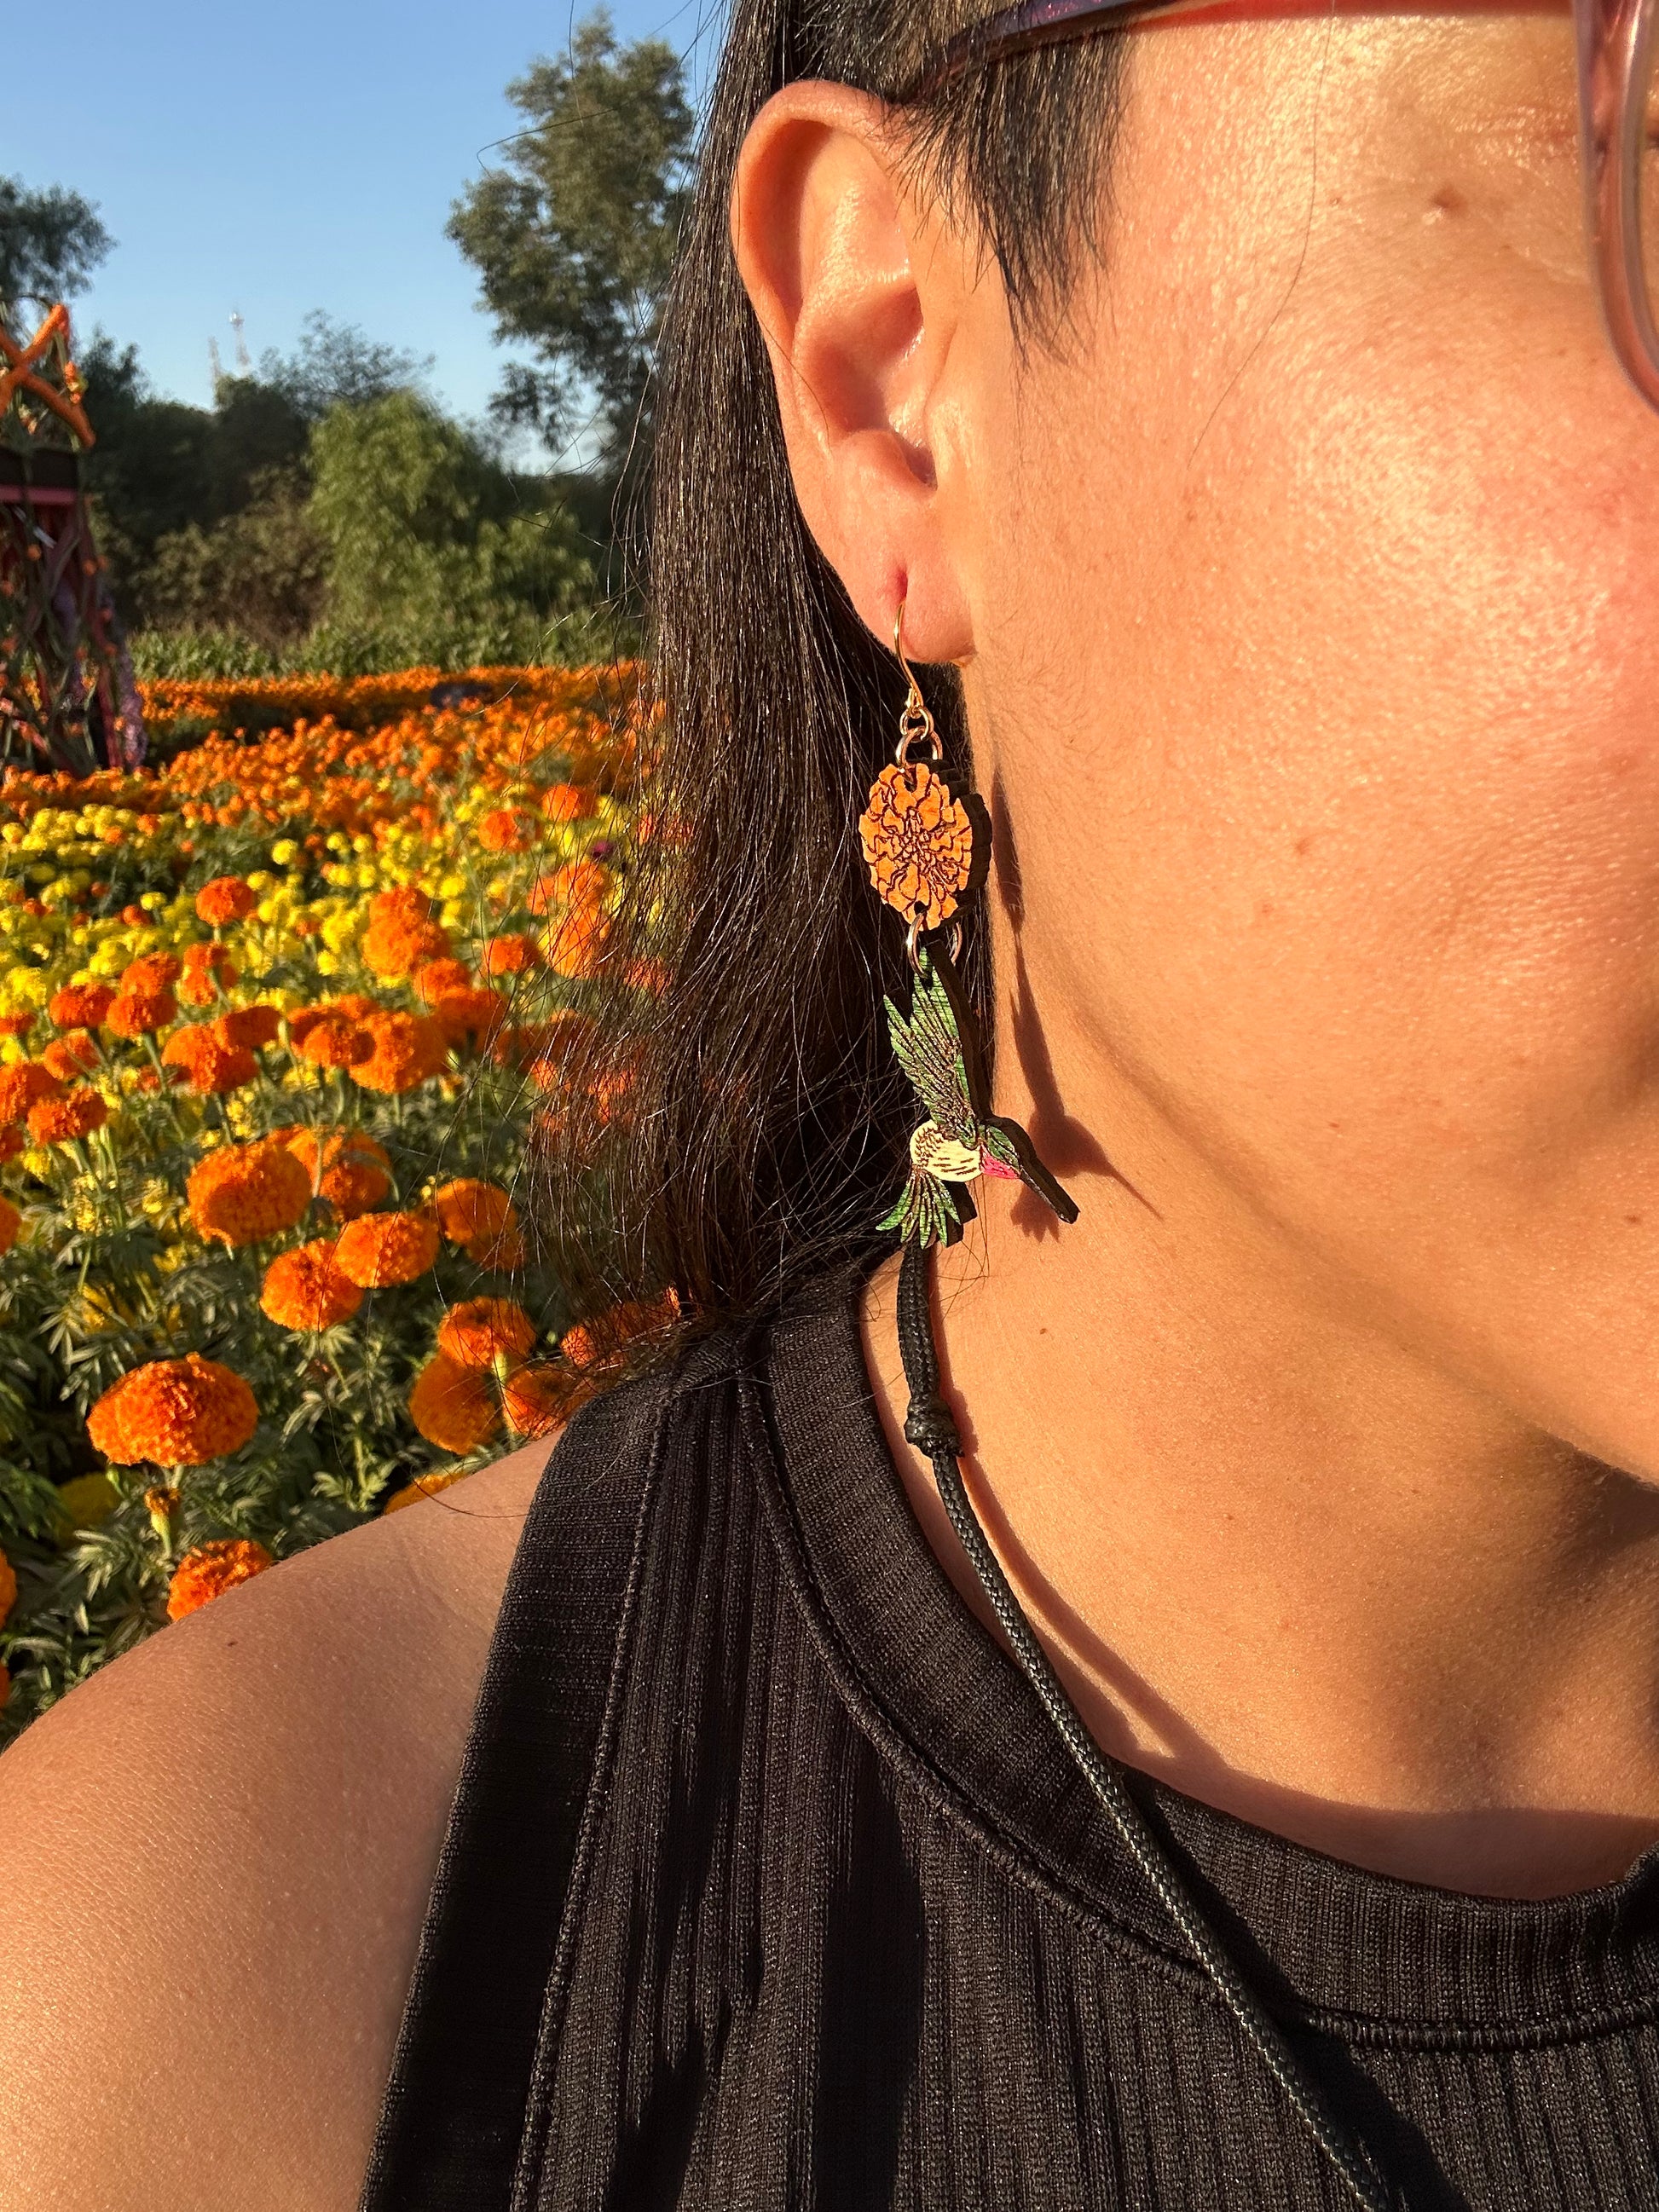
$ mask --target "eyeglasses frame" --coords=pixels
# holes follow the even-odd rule
[[[908,100],[925,100],[969,70],[1100,30],[1259,19],[1464,14],[1571,14],[1575,21],[1581,161],[1587,242],[1604,332],[1623,374],[1650,406],[1659,411],[1659,328],[1643,261],[1640,195],[1649,58],[1659,21],[1659,0],[1462,0],[1425,5],[1425,0],[1018,0],[953,38],[905,95]]]

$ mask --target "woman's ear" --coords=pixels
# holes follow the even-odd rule
[[[915,659],[961,661],[972,653],[971,622],[941,483],[955,465],[958,442],[951,371],[971,266],[939,215],[922,210],[905,187],[891,111],[873,97],[839,85],[805,81],[774,96],[750,129],[734,179],[730,225],[739,269],[769,349],[796,493],[807,526],[874,635],[890,643],[895,610],[905,600],[905,645]]]

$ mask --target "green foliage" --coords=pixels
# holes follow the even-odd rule
[[[319,310],[307,315],[295,353],[285,356],[271,349],[262,356],[258,380],[265,387],[283,396],[307,425],[317,422],[337,405],[361,406],[398,391],[416,388],[423,374],[433,366],[430,356],[423,363],[408,352],[370,340],[357,326],[337,325]]]
[[[529,342],[538,363],[508,369],[496,405],[505,420],[535,425],[556,444],[576,428],[585,394],[597,398],[608,447],[620,458],[643,424],[659,313],[694,170],[694,122],[680,58],[659,39],[617,47],[608,14],[601,10],[577,25],[568,60],[538,60],[507,92],[528,126],[507,142],[504,165],[469,186],[453,206],[447,233],[480,273],[483,295],[501,337]]]
[[[578,546],[571,517],[532,481],[509,477],[472,438],[416,394],[404,391],[359,407],[336,407],[312,431],[310,517],[326,550],[329,618],[339,629],[364,632],[494,631],[514,633],[526,622],[536,628],[573,608],[592,585],[592,568]]]
[[[270,470],[255,480],[255,495],[247,505],[205,529],[194,523],[159,540],[135,595],[145,625],[179,631],[235,631],[248,644],[273,654],[309,633],[322,615],[326,589],[327,549],[309,518],[304,478],[292,467]]]
[[[26,303],[42,308],[84,289],[93,270],[108,254],[113,243],[92,204],[79,194],[58,186],[31,192],[18,177],[0,177],[0,317]]]

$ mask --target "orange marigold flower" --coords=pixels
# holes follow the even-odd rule
[[[416,884],[404,884],[387,888],[374,894],[367,904],[371,921],[401,915],[423,920],[430,915],[433,904],[430,895]],[[434,764],[434,768],[443,764],[441,757]]]
[[[311,1177],[294,1154],[280,1143],[268,1139],[227,1146],[209,1153],[191,1173],[187,1185],[187,1200],[191,1218],[200,1234],[235,1247],[254,1243],[295,1225],[302,1218],[312,1198]]]
[[[468,1256],[478,1267],[493,1272],[514,1272],[523,1266],[526,1255],[526,1240],[517,1226],[510,1226],[495,1236],[469,1240],[463,1248]]]
[[[517,1212],[508,1194],[495,1183],[475,1178],[460,1178],[445,1183],[434,1193],[430,1204],[443,1234],[451,1243],[465,1245],[481,1238],[496,1237],[517,1221]]]
[[[485,977],[515,975],[527,972],[537,963],[538,954],[533,939],[526,935],[508,933],[489,939],[483,945],[481,963]]]
[[[386,1094],[405,1093],[439,1072],[447,1057],[447,1045],[441,1027],[429,1018],[393,1011],[384,1011],[367,1018],[364,1024],[373,1041],[373,1050],[368,1057],[351,1066],[352,1079],[363,1088]]]
[[[556,973],[572,980],[585,980],[596,975],[603,966],[611,933],[611,919],[605,910],[595,904],[577,905],[548,928],[544,945],[547,963]]]
[[[222,945],[193,945],[186,949],[183,975],[178,985],[178,994],[191,1005],[204,1007],[212,1004],[218,995],[238,980],[239,972]]]
[[[608,896],[613,879],[610,871],[595,860],[581,860],[562,866],[550,876],[539,878],[532,886],[528,901],[530,912],[539,915],[556,908],[599,905]]]
[[[0,1662],[0,1709],[3,1709],[9,1701],[11,1690],[11,1674],[3,1662]]]
[[[476,1368],[492,1367],[499,1355],[512,1364],[522,1359],[533,1347],[538,1332],[530,1315],[514,1300],[485,1297],[461,1302],[451,1308],[440,1325],[437,1338],[438,1350],[460,1365]]]
[[[319,1182],[319,1194],[331,1206],[340,1220],[349,1221],[381,1206],[392,1190],[392,1178],[386,1170],[368,1160],[349,1157],[325,1170]]]
[[[125,988],[112,1003],[103,1025],[119,1036],[134,1038],[169,1027],[178,1016],[177,1000],[170,989],[130,991]]]
[[[543,811],[549,819],[558,822],[569,822],[590,817],[597,811],[597,802],[593,793],[586,787],[568,782],[558,782],[549,786],[542,797]]]
[[[88,1415],[88,1431],[94,1446],[115,1464],[128,1465],[147,1461],[163,1466],[201,1465],[237,1451],[250,1439],[258,1424],[258,1407],[246,1381],[229,1368],[192,1352],[183,1358],[148,1363],[127,1374],[100,1397]]]
[[[195,1547],[185,1554],[171,1575],[167,1609],[170,1620],[180,1620],[231,1588],[273,1566],[276,1562],[264,1546],[252,1539],[215,1540]]]
[[[314,1066],[327,1068],[349,1068],[369,1059],[374,1049],[374,1038],[366,1028],[341,1013],[331,1013],[307,1024],[296,1045],[301,1056]]]
[[[214,1025],[202,1025],[179,1030],[169,1037],[161,1054],[164,1064],[184,1070],[191,1090],[200,1095],[224,1095],[256,1079],[260,1070],[253,1054],[245,1048],[225,1043]]]
[[[414,1281],[431,1267],[442,1241],[436,1223],[425,1214],[400,1211],[362,1214],[343,1227],[336,1246],[336,1264],[363,1289],[380,1288]]]
[[[561,1340],[560,1350],[574,1368],[582,1370],[601,1370],[620,1360],[630,1345],[642,1338],[665,1333],[680,1315],[678,1297],[671,1287],[659,1299],[646,1302],[624,1302],[571,1328]]]
[[[444,1489],[464,1478],[469,1470],[463,1468],[452,1468],[429,1473],[415,1479],[387,1497],[382,1508],[383,1513],[399,1510]]]
[[[26,1061],[0,1069],[0,1123],[11,1124],[22,1121],[34,1103],[62,1095],[62,1082],[46,1066],[39,1062]]]
[[[228,1045],[249,1049],[261,1048],[273,1042],[280,1033],[281,1016],[276,1006],[261,1002],[226,1011],[217,1017],[215,1025],[222,1040]]]
[[[478,842],[489,853],[517,853],[528,849],[535,830],[532,819],[514,808],[501,808],[488,812],[478,820],[476,831]]]
[[[182,972],[184,964],[177,956],[165,952],[154,952],[139,957],[128,963],[119,980],[120,993],[143,995],[170,990]]]
[[[3,1625],[15,1601],[17,1589],[15,1572],[3,1551],[0,1551],[0,1625]]]
[[[69,1083],[97,1066],[100,1056],[94,1041],[86,1030],[77,1030],[49,1041],[41,1051],[41,1063],[58,1079]]]
[[[918,921],[925,929],[936,929],[957,909],[960,896],[974,884],[980,860],[988,854],[988,837],[975,838],[975,817],[967,803],[953,795],[945,780],[922,762],[884,767],[871,788],[868,805],[858,828],[872,884],[880,896],[907,921]]]
[[[198,892],[194,906],[200,920],[212,927],[218,927],[243,918],[253,912],[258,904],[258,896],[250,885],[240,877],[228,875],[214,878]]]
[[[415,970],[411,980],[416,994],[427,1006],[433,1006],[447,995],[471,989],[473,977],[465,963],[453,957],[428,962]]]
[[[41,1146],[75,1141],[106,1125],[109,1118],[108,1106],[99,1092],[86,1086],[76,1086],[60,1098],[44,1098],[30,1109],[27,1123],[31,1141]]]
[[[500,1413],[494,1382],[487,1372],[461,1365],[438,1352],[426,1363],[415,1380],[410,1400],[410,1417],[416,1430],[426,1440],[458,1455],[468,1455],[489,1439],[499,1425]]]
[[[319,1330],[349,1317],[362,1304],[362,1291],[336,1263],[334,1240],[325,1238],[307,1243],[277,1255],[266,1269],[261,1291],[260,1306],[270,1319],[289,1329]]]
[[[296,1126],[276,1133],[316,1180],[321,1170],[342,1159],[361,1158],[389,1171],[392,1161],[386,1149],[365,1132],[355,1129],[319,1130],[308,1127]]]
[[[448,955],[450,948],[447,932],[438,924],[403,911],[378,915],[372,920],[360,943],[360,953],[371,971],[383,981],[400,981],[422,963]]]
[[[432,1015],[447,1041],[457,1045],[468,1039],[482,1043],[489,1042],[507,1022],[510,1011],[507,1001],[494,989],[486,986],[452,992],[439,1000]]]
[[[502,1386],[502,1407],[508,1426],[519,1436],[533,1438],[545,1436],[560,1425],[592,1391],[590,1381],[563,1364],[538,1363],[518,1368]]]
[[[0,1163],[17,1158],[26,1148],[27,1140],[21,1129],[13,1126],[0,1127]]]
[[[53,1023],[62,1029],[100,1027],[117,994],[112,987],[102,981],[65,986],[55,992],[49,1000],[47,1011]]]
[[[32,1012],[20,1011],[0,1015],[0,1036],[20,1040],[27,1035],[33,1025],[35,1017]]]
[[[21,1218],[20,1211],[10,1200],[0,1194],[0,1255],[9,1252],[15,1243],[21,1231]]]

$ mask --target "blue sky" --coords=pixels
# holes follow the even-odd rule
[[[9,86],[0,106],[0,169],[32,186],[68,185],[94,200],[118,245],[88,293],[71,304],[79,342],[100,322],[119,341],[137,343],[145,369],[160,391],[201,404],[210,398],[209,339],[217,337],[227,367],[234,360],[230,313],[240,310],[251,352],[291,348],[313,307],[434,361],[430,386],[455,413],[481,415],[501,364],[469,268],[442,234],[450,203],[516,121],[503,89],[537,53],[561,52],[574,20],[568,0],[86,0],[74,11],[20,8],[6,34]],[[699,64],[708,56],[710,0],[612,0],[620,39],[660,32]]]

